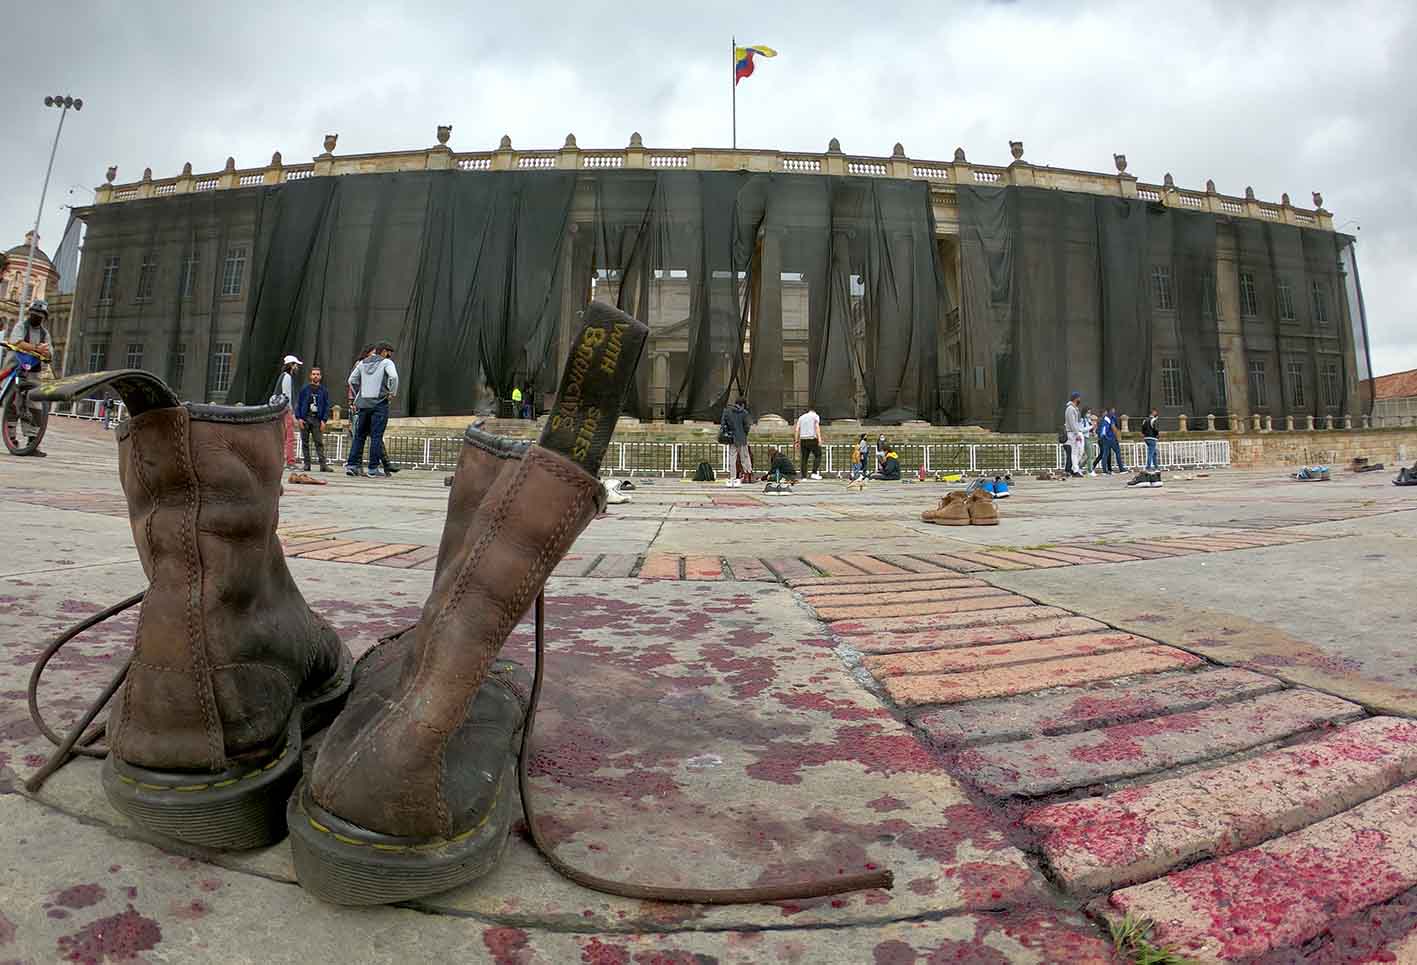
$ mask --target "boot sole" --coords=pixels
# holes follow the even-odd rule
[[[317,806],[304,779],[289,799],[286,812],[296,875],[302,888],[324,901],[345,906],[366,906],[396,903],[447,891],[478,879],[495,868],[506,847],[512,825],[516,758],[512,756],[502,775],[494,807],[479,825],[450,838],[419,839],[387,836],[353,825]]]
[[[265,762],[240,766],[218,773],[160,771],[133,765],[109,755],[102,764],[102,785],[110,805],[140,826],[177,841],[217,850],[246,850],[274,844],[286,836],[286,803],[301,773],[302,737],[326,727],[340,711],[352,683],[352,660],[346,649],[334,683],[324,691],[296,705],[279,753]]]

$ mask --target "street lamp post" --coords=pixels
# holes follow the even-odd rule
[[[67,95],[61,96],[47,96],[44,100],[45,106],[60,108],[61,115],[46,171],[33,230],[30,240],[29,255],[18,302],[19,306],[19,320],[24,321],[28,307],[32,276],[39,229],[49,182],[65,117],[69,109],[82,110],[83,100]],[[69,346],[65,346],[67,356]]]

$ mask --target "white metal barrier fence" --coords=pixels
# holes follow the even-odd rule
[[[918,444],[906,443],[895,446],[903,475],[914,475],[923,467],[927,473],[960,473],[966,475],[989,475],[1062,469],[1065,464],[1061,445],[1050,443],[948,443]],[[732,449],[712,441],[676,443],[631,441],[612,444],[602,464],[602,473],[613,476],[692,476],[703,461],[719,476],[732,472]],[[402,467],[430,470],[455,469],[463,445],[460,437],[422,438],[395,436],[384,440],[389,459]],[[1169,469],[1218,467],[1230,465],[1230,443],[1226,440],[1161,441],[1158,454],[1161,467]],[[117,423],[126,413],[121,402],[113,400],[83,400],[53,406],[52,414]],[[855,452],[854,444],[822,445],[820,471],[823,475],[847,477]],[[332,465],[345,462],[351,441],[348,431],[329,431],[324,434],[325,457]],[[1145,465],[1145,445],[1130,441],[1121,445],[1123,458],[1130,469]],[[754,443],[750,448],[754,469],[763,472],[771,463],[772,444]],[[295,444],[297,460],[304,462],[302,440],[297,423]],[[808,471],[798,452],[789,453],[799,473]]]

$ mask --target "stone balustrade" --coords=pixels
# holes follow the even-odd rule
[[[369,173],[453,169],[471,172],[569,170],[592,172],[624,169],[774,172],[910,179],[928,182],[937,205],[954,207],[956,185],[1029,186],[1138,199],[1168,207],[1332,230],[1334,221],[1315,192],[1313,209],[1294,208],[1286,193],[1279,204],[1258,201],[1249,187],[1242,196],[1221,195],[1210,181],[1203,191],[1177,189],[1168,173],[1161,184],[1144,183],[1125,171],[1125,156],[1115,155],[1117,173],[1111,174],[1035,165],[1024,160],[1022,142],[1010,142],[1014,160],[1006,166],[971,163],[959,148],[951,161],[914,159],[898,143],[888,157],[845,154],[834,137],[824,153],[714,148],[647,148],[636,133],[626,147],[618,149],[581,149],[571,134],[560,149],[517,150],[505,135],[496,151],[457,152],[446,146],[451,128],[438,128],[439,144],[420,150],[348,155],[334,155],[338,135],[326,135],[324,152],[307,163],[284,165],[278,152],[264,168],[238,168],[231,157],[222,171],[193,175],[190,163],[178,177],[153,179],[148,172],[140,182],[115,183],[116,169],[110,168],[107,182],[96,189],[96,204],[106,204],[203,191],[235,189],[275,184],[314,177]]]

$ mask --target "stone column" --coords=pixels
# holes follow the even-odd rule
[[[1315,430],[1315,418],[1312,414],[1306,415],[1306,431],[1311,432]]]
[[[1189,430],[1189,422],[1188,417],[1185,413],[1178,416],[1178,433],[1187,433]]]
[[[1228,423],[1232,433],[1238,435],[1243,433],[1245,420],[1243,414],[1233,413],[1228,416]]]
[[[758,273],[751,334],[751,374],[748,406],[758,419],[771,415],[780,418],[783,407],[783,351],[781,278],[782,266],[779,240],[771,231],[764,231],[761,240]]]
[[[1120,426],[1120,431],[1123,433],[1130,433],[1129,419],[1129,415],[1123,414],[1119,416]]]
[[[1331,431],[1335,428],[1335,420],[1332,414],[1325,415],[1325,429]]]
[[[794,410],[803,410],[806,406],[811,404],[809,380],[809,367],[806,359],[795,359],[793,363],[793,396],[791,400]]]
[[[1253,431],[1257,433],[1262,432],[1263,423],[1262,416],[1258,414],[1252,414],[1252,423]]]
[[[1365,413],[1361,417],[1361,426],[1363,429],[1367,429],[1371,428],[1371,420],[1369,415]]]
[[[1208,413],[1206,417],[1206,431],[1211,432],[1216,432],[1216,416],[1212,413]]]
[[[669,359],[666,353],[661,352],[653,355],[650,389],[650,398],[652,418],[661,421],[666,418],[667,402],[667,390],[669,378]]]
[[[1295,424],[1293,415],[1287,415],[1285,418],[1285,431],[1292,432],[1295,430]]]
[[[1345,414],[1343,418],[1343,426],[1344,430],[1352,430],[1353,427],[1351,414]]]
[[[1267,415],[1264,417],[1263,430],[1265,432],[1273,432],[1273,420],[1271,415]]]

